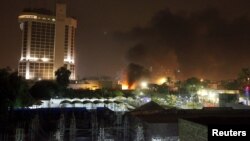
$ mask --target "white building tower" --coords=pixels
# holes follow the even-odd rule
[[[21,57],[19,62],[18,73],[27,79],[54,79],[55,77],[54,72],[59,68],[63,66],[70,70],[71,74],[70,79],[75,79],[75,32],[77,25],[76,19],[72,18],[66,16],[66,4],[56,4],[56,10],[55,15],[51,12],[47,10],[41,9],[26,9],[20,14],[18,18],[20,26],[22,33],[22,42]]]

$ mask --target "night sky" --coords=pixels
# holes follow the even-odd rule
[[[67,0],[67,10],[68,16],[76,17],[78,21],[78,26],[76,36],[76,57],[77,73],[80,78],[90,76],[99,76],[104,75],[113,77],[117,77],[124,68],[130,63],[136,63],[148,68],[152,68],[154,73],[162,69],[167,70],[171,70],[180,69],[182,78],[194,76],[210,79],[228,79],[236,77],[240,69],[244,67],[250,67],[250,13],[250,0]],[[1,0],[0,11],[1,20],[0,25],[1,37],[0,68],[8,66],[12,68],[17,68],[18,60],[20,59],[21,43],[21,34],[17,18],[20,13],[26,7],[54,9],[55,1],[49,0]]]

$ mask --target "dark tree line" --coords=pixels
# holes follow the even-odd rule
[[[7,68],[3,68],[5,69],[0,69],[0,105],[1,119],[6,118],[8,113],[8,108],[10,111],[10,112],[16,107],[24,107],[32,105],[33,101],[33,99],[29,93],[29,89],[27,81],[25,81],[23,77],[20,76],[19,77],[17,71],[13,72],[9,69]]]
[[[50,99],[51,97],[60,96],[65,90],[69,83],[69,79],[71,72],[65,68],[61,67],[55,72],[56,80],[57,81],[52,81],[46,80],[34,82],[36,83],[29,87],[29,83],[33,83],[30,81],[26,81],[23,77],[19,76],[17,71],[13,71],[9,68],[4,68],[0,69],[0,118],[2,119],[8,117],[7,114],[11,112],[14,108],[19,107],[17,108],[24,107],[28,107],[42,99]]]

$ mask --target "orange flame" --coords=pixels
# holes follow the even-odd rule
[[[135,89],[135,84],[133,84],[133,85],[129,87],[129,86],[127,81],[123,81],[118,83],[121,85],[122,90],[130,90]]]

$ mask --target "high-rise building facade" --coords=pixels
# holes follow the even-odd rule
[[[55,77],[54,72],[59,68],[63,66],[70,70],[71,74],[70,79],[75,79],[75,32],[77,25],[76,19],[72,18],[66,16],[66,4],[56,4],[56,10],[55,15],[51,12],[47,10],[35,9],[26,9],[20,14],[18,18],[20,25],[22,37],[22,42],[21,57],[19,62],[18,73],[27,79],[54,79]]]

